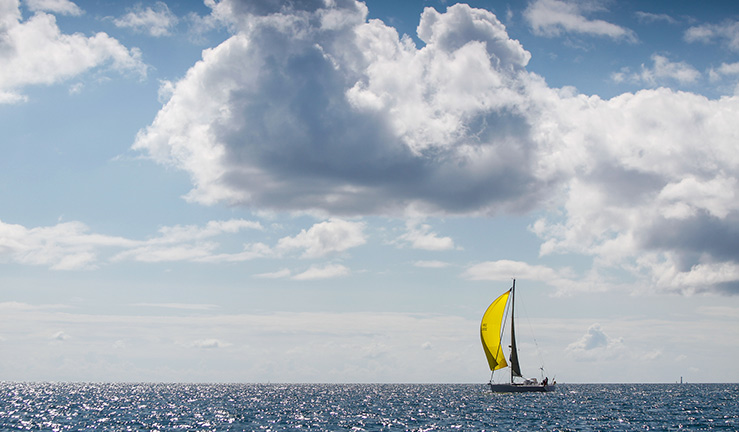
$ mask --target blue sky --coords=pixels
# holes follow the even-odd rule
[[[0,380],[275,382],[485,382],[489,376],[478,335],[479,320],[487,305],[517,278],[523,372],[535,376],[543,362],[549,375],[566,382],[713,382],[739,381],[734,359],[739,355],[739,134],[739,7],[725,3],[533,0],[528,2],[352,1],[89,2],[0,0]]]

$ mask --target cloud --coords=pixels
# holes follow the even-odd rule
[[[695,82],[702,75],[695,68],[684,62],[672,62],[664,56],[657,55],[653,55],[652,58],[654,65],[652,69],[643,68],[641,76],[643,81],[650,83],[656,83],[656,79],[663,78],[667,78],[675,80],[682,84]]]
[[[159,238],[152,240],[153,243],[174,243],[184,241],[198,240],[226,233],[236,233],[243,229],[263,230],[263,226],[258,222],[251,221],[240,219],[232,219],[224,221],[210,221],[203,227],[192,225],[183,226],[179,225],[171,227],[162,227],[159,231],[161,235]]]
[[[331,219],[325,222],[317,223],[307,230],[302,230],[297,236],[280,238],[275,250],[285,252],[296,250],[303,250],[302,257],[307,258],[313,258],[322,257],[332,253],[341,252],[366,243],[366,238],[363,232],[365,226],[364,222],[352,222],[339,219]]]
[[[656,22],[663,21],[670,24],[675,24],[678,22],[668,14],[657,14],[646,12],[641,11],[637,11],[635,14],[640,22],[647,23],[652,23]]]
[[[187,345],[190,347],[202,349],[214,349],[225,348],[230,346],[233,344],[226,342],[222,341],[218,339],[212,338],[197,340],[190,343]]]
[[[559,0],[536,0],[530,4],[524,12],[524,16],[528,22],[535,34],[551,37],[559,36],[563,33],[576,33],[597,36],[607,37],[617,40],[624,40],[630,42],[637,42],[636,34],[632,30],[601,20],[593,20],[585,17],[585,13],[589,12],[590,5],[586,3],[567,2]]]
[[[53,334],[50,338],[55,341],[63,341],[71,339],[71,336],[62,331],[58,331]]]
[[[49,379],[49,370],[54,372],[53,379],[64,381],[103,381],[132,382],[175,381],[204,382],[398,382],[472,382],[478,373],[484,373],[484,359],[473,333],[479,322],[450,315],[390,313],[320,313],[294,312],[220,314],[215,311],[186,315],[160,310],[140,315],[111,315],[29,309],[5,311],[0,317],[5,336],[13,335],[3,342],[3,349],[16,354],[5,358],[3,364],[4,378],[15,381],[41,381]],[[63,345],[49,337],[60,328],[74,337],[64,343],[74,342],[86,348],[58,351]],[[38,339],[56,345],[49,355],[38,355]],[[433,347],[435,355],[430,358],[423,345]],[[473,338],[461,338],[460,334],[471,334]],[[58,362],[61,353],[66,361]]]
[[[724,77],[739,76],[739,61],[734,63],[723,63],[717,68],[711,68],[709,71],[709,76],[712,81],[720,80]]]
[[[463,277],[472,280],[509,280],[515,277],[520,277],[532,280],[550,280],[557,277],[557,271],[551,268],[543,266],[533,266],[524,262],[505,260],[492,261],[475,264],[464,271]]]
[[[653,67],[642,65],[640,73],[631,73],[627,67],[619,72],[612,75],[613,81],[620,82],[626,80],[637,83],[642,83],[650,86],[654,86],[672,81],[681,84],[690,84],[696,82],[701,76],[700,72],[690,65],[684,62],[672,62],[665,56],[654,54],[651,58],[653,62]]]
[[[130,260],[145,262],[163,262],[186,261],[217,262],[228,262],[243,261],[268,256],[273,254],[269,247],[261,243],[246,244],[243,251],[236,253],[215,253],[220,245],[216,242],[205,240],[229,233],[236,233],[243,229],[263,230],[262,226],[258,222],[248,221],[240,219],[234,219],[226,221],[209,221],[204,228],[192,225],[184,226],[163,227],[159,230],[160,236],[142,242],[136,247],[123,251],[112,258],[113,261]]]
[[[288,8],[276,15],[254,15],[243,12],[227,1],[218,4],[234,6],[233,22],[239,32],[220,45],[204,52],[203,60],[191,68],[183,79],[173,85],[173,94],[149,127],[139,132],[134,147],[160,163],[177,166],[190,173],[194,186],[187,199],[203,203],[226,202],[276,210],[319,210],[339,214],[398,214],[413,204],[430,211],[461,213],[504,207],[526,208],[540,195],[546,195],[548,183],[516,167],[530,167],[535,146],[528,133],[526,92],[541,81],[523,70],[530,56],[517,41],[508,38],[503,25],[489,12],[455,4],[443,15],[428,7],[420,18],[419,35],[427,45],[417,50],[409,38],[399,38],[396,30],[376,20],[367,21],[364,4],[345,1],[331,7],[294,11]]]
[[[425,45],[420,48],[379,20],[369,20],[365,4],[348,0],[332,2],[298,2],[276,9],[278,3],[265,1],[241,3],[225,0],[213,5],[213,19],[227,24],[234,35],[207,51],[181,80],[167,85],[169,98],[149,126],[140,131],[133,146],[156,161],[189,173],[193,187],[186,199],[207,204],[222,202],[268,211],[322,212],[335,218],[275,245],[247,244],[241,254],[217,254],[210,242],[173,245],[172,255],[187,259],[238,260],[268,254],[300,253],[306,259],[346,251],[366,241],[358,226],[344,226],[345,238],[332,237],[347,215],[407,215],[410,208],[426,215],[483,215],[537,213],[531,229],[541,239],[541,255],[577,254],[592,258],[594,268],[578,279],[569,273],[552,275],[561,287],[604,289],[608,272],[622,272],[634,278],[633,289],[653,289],[687,293],[707,291],[739,294],[739,269],[737,186],[739,166],[735,120],[739,111],[739,98],[728,96],[716,99],[661,87],[620,95],[607,100],[566,89],[551,89],[542,78],[526,70],[530,55],[492,13],[458,4],[442,13],[428,7],[420,17],[417,33]],[[632,31],[588,17],[597,10],[584,4],[537,0],[526,10],[531,26],[546,36],[572,32],[636,41]],[[622,76],[652,86],[694,83],[701,75],[689,65],[657,54],[641,72]],[[406,243],[440,249],[453,243],[421,225],[406,233]],[[729,38],[732,26],[698,28],[690,33],[692,42]],[[519,269],[542,277],[546,270],[534,267]]]
[[[135,306],[147,307],[156,308],[174,309],[181,310],[210,310],[218,308],[218,306],[213,304],[201,304],[179,303],[137,303],[132,305]]]
[[[6,261],[29,265],[47,266],[55,270],[76,270],[97,268],[102,260],[113,262],[128,260],[147,262],[193,261],[216,262],[239,261],[272,255],[270,248],[260,243],[247,244],[242,252],[229,254],[215,253],[221,244],[206,240],[226,234],[232,234],[244,229],[262,230],[260,223],[238,219],[226,221],[212,221],[201,227],[195,226],[182,226],[164,227],[159,230],[159,236],[146,240],[137,240],[114,236],[92,233],[86,225],[80,222],[64,222],[53,226],[29,228],[15,224],[10,224],[0,221],[0,261]]]
[[[23,312],[38,311],[49,310],[64,309],[70,307],[62,304],[53,304],[33,305],[25,303],[17,302],[0,302],[0,310],[4,310],[4,313]]]
[[[427,224],[420,224],[416,219],[411,219],[406,223],[407,232],[399,237],[398,240],[401,244],[408,244],[415,249],[438,251],[455,249],[454,241],[449,237],[440,237],[435,233],[431,231],[431,226]]]
[[[710,100],[702,96],[660,88],[622,95],[606,101],[593,97],[578,96],[560,101],[556,117],[575,126],[559,136],[564,146],[561,151],[573,144],[570,159],[573,176],[569,179],[562,214],[550,213],[532,225],[532,230],[544,240],[540,250],[542,254],[565,253],[581,253],[595,257],[596,265],[624,270],[635,276],[645,287],[686,292],[709,290],[726,291],[720,287],[736,281],[736,268],[739,262],[737,223],[739,208],[735,196],[739,158],[733,150],[736,134],[732,125],[739,108],[739,98],[732,97]],[[708,272],[722,270],[709,277]]]
[[[261,258],[284,258],[297,251],[301,258],[313,259],[343,252],[366,243],[365,222],[353,222],[332,218],[327,221],[318,223],[292,237],[283,237],[272,247],[261,242],[243,243],[242,250],[235,252],[224,252],[219,238],[227,235],[232,237],[243,230],[264,231],[260,222],[237,219],[209,222],[204,225],[179,225],[160,228],[155,236],[145,240],[138,240],[92,233],[86,225],[80,222],[67,222],[47,227],[26,228],[20,225],[0,222],[0,262],[13,262],[21,264],[47,266],[55,270],[80,270],[97,268],[103,263],[115,263],[125,261],[134,261],[150,263],[173,262],[189,262],[218,263],[239,262]],[[348,273],[344,266],[328,266],[322,269],[313,268],[301,274],[295,275],[293,279],[307,279],[319,277],[332,277]],[[275,274],[265,273],[259,277],[276,277]]]
[[[450,264],[446,262],[433,260],[435,261],[417,261],[413,263],[414,266],[422,268],[444,268],[449,266]]]
[[[205,54],[172,89],[172,95],[149,127],[140,132],[134,146],[158,162],[182,168],[191,175],[194,187],[187,198],[204,203],[225,202],[276,211],[321,211],[333,214],[406,214],[410,208],[423,214],[481,215],[548,209],[531,228],[542,239],[541,254],[578,253],[594,257],[593,272],[574,286],[604,289],[596,275],[609,269],[628,272],[644,286],[687,292],[707,289],[730,293],[739,254],[732,245],[737,208],[732,193],[739,162],[734,146],[738,98],[727,97],[717,100],[662,88],[623,94],[610,100],[549,88],[540,78],[524,69],[531,55],[507,35],[504,27],[492,13],[455,4],[442,14],[428,7],[421,16],[417,34],[427,44],[420,49],[378,20],[367,21],[365,5],[345,0],[333,6],[302,5],[300,10],[286,9],[271,15],[270,3],[253,2],[249,7],[224,1],[213,12],[230,22],[235,35]],[[700,76],[691,66],[654,55],[652,65],[634,78],[653,86],[667,79],[688,84]],[[305,258],[341,249],[316,242],[316,233],[309,231],[284,239],[282,251],[303,249]],[[414,226],[402,240],[421,248],[445,249],[454,243],[422,226]],[[612,37],[629,38],[628,31],[588,20],[581,30],[600,28]],[[577,24],[583,11],[559,2],[536,2],[531,10],[541,7],[565,8]],[[722,271],[707,285],[691,285],[714,268]],[[670,240],[665,226],[693,234]],[[704,233],[727,241],[711,242],[700,240]]]
[[[33,11],[40,11],[56,13],[60,14],[77,16],[82,14],[83,12],[76,4],[68,0],[25,0],[24,3],[26,7]]]
[[[624,347],[622,338],[615,339],[608,336],[602,329],[600,324],[596,323],[589,327],[587,331],[581,338],[567,346],[566,350],[577,359],[590,361],[616,358],[624,354]]]
[[[164,2],[159,1],[154,4],[153,8],[149,6],[145,8],[141,5],[137,5],[134,9],[123,16],[112,20],[117,27],[125,28],[129,28],[137,32],[143,33],[147,33],[151,36],[158,37],[171,35],[171,30],[178,22],[178,18],[172,13]]]
[[[697,309],[699,313],[710,317],[714,317],[732,319],[739,319],[739,307],[723,306],[702,306]]]
[[[295,274],[290,270],[285,268],[277,271],[257,274],[254,277],[265,279],[290,279],[300,281],[328,279],[346,276],[351,273],[351,269],[339,264],[327,264],[322,266],[314,265],[307,269],[299,273]]]
[[[0,221],[0,260],[7,260],[23,264],[48,266],[52,269],[59,270],[65,270],[91,268],[96,265],[98,249],[109,247],[130,247],[136,243],[125,238],[93,234],[89,232],[89,228],[80,222],[68,222],[49,227],[39,227],[28,229],[18,224],[8,224]]]
[[[262,225],[256,222],[239,219],[234,219],[226,221],[210,221],[203,228],[194,225],[184,226],[162,227],[159,231],[160,236],[139,243],[137,247],[130,248],[114,256],[112,261],[131,260],[146,262],[163,262],[186,261],[219,262],[243,261],[270,255],[270,249],[261,243],[257,243],[245,245],[242,252],[230,254],[221,254],[214,252],[220,247],[219,243],[205,240],[228,233],[233,234],[245,229],[263,230]]]
[[[729,49],[733,51],[739,51],[739,21],[730,21],[728,20],[720,24],[705,24],[691,27],[685,32],[684,39],[688,42],[695,42],[710,43],[716,40],[724,42]]]
[[[150,244],[145,244],[140,247],[130,249],[120,253],[113,257],[113,261],[131,260],[152,263],[186,261],[194,261],[205,260],[213,256],[218,244],[214,242],[202,242],[204,243],[188,244],[160,245]]]
[[[288,269],[285,268],[277,271],[273,272],[262,273],[254,275],[254,277],[268,279],[279,279],[286,278],[290,277],[292,272]]]
[[[124,73],[132,72],[142,77],[146,75],[146,67],[141,60],[141,52],[137,49],[128,49],[115,39],[102,32],[90,37],[86,37],[80,33],[70,34],[63,34],[58,27],[54,16],[40,11],[26,20],[22,19],[17,1],[5,1],[1,12],[3,16],[0,20],[0,34],[4,37],[0,56],[0,103],[18,103],[28,99],[20,92],[25,86],[43,84],[48,85],[61,82],[95,68],[100,68],[106,65],[112,70]],[[48,9],[54,5],[61,6],[71,4],[62,2],[32,3],[33,7]]]
[[[322,267],[312,266],[307,270],[301,273],[294,275],[292,279],[301,281],[308,280],[326,279],[333,278],[342,277],[350,274],[350,269],[340,264],[329,264]]]
[[[523,279],[531,281],[540,281],[557,288],[559,293],[568,293],[578,291],[596,291],[600,289],[586,278],[582,280],[577,280],[573,271],[567,267],[560,269],[554,269],[546,266],[534,265],[519,261],[505,260],[498,260],[479,263],[469,266],[460,276],[466,279],[473,280],[498,281],[511,281],[511,279]]]

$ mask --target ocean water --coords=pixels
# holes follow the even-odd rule
[[[81,430],[117,431],[263,431],[311,430],[324,431],[557,431],[715,430],[739,431],[739,384],[652,384],[572,385],[558,384],[556,393],[491,394],[484,385],[348,384],[109,384],[77,383],[0,383],[0,430],[76,431]]]

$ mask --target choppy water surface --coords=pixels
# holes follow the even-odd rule
[[[54,383],[0,383],[0,430],[45,430],[166,431],[279,431],[299,429],[373,431],[422,431],[445,430],[506,431],[696,430],[739,430],[739,384],[589,385],[560,385],[554,394],[492,394],[482,385],[459,385],[359,384],[353,385],[305,384],[276,385],[220,384],[100,384]]]

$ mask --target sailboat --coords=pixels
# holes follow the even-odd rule
[[[490,388],[493,392],[545,392],[554,391],[556,382],[549,383],[547,377],[540,382],[535,378],[523,379],[521,374],[516,343],[514,319],[515,295],[515,278],[512,287],[492,302],[485,312],[482,318],[480,332],[483,347],[491,372],[491,376],[489,384]],[[507,313],[510,313],[510,365],[506,360],[503,350],[503,336],[505,328]],[[509,383],[493,383],[493,376],[495,371],[510,366],[510,379]]]

